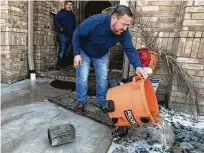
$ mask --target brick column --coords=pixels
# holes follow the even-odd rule
[[[184,69],[191,75],[195,78],[195,82],[200,85],[200,89],[198,97],[198,101],[200,105],[199,109],[200,107],[201,114],[204,114],[204,2],[202,1],[188,1],[187,3],[183,3],[185,4],[181,13],[181,30],[177,39],[178,43],[177,53],[176,53],[178,57],[177,59],[181,64],[183,69]],[[178,81],[180,80],[173,80],[173,82],[170,100],[170,107],[172,108],[181,110],[182,108],[194,108],[194,105],[195,106],[193,102],[188,105],[186,105],[185,101],[186,95],[177,88],[181,86]],[[183,112],[187,110],[183,109]]]
[[[33,17],[34,23],[34,50],[34,59],[36,72],[39,73],[48,69],[56,65],[57,59],[57,51],[58,51],[56,38],[56,34],[55,29],[53,23],[54,16],[50,12],[51,7],[58,8],[59,6],[58,7],[59,2],[57,1],[34,1],[34,19]]]
[[[5,83],[12,83],[18,80],[24,79],[28,76],[28,72],[27,51],[27,2],[25,1],[3,1],[5,0],[1,1],[1,25],[2,23],[1,30],[1,81]]]
[[[163,46],[165,48],[169,49],[173,49],[174,47],[175,42],[175,38],[177,34],[178,24],[176,23],[176,19],[179,15],[179,9],[181,2],[177,1],[170,0],[168,1],[160,1],[142,0],[138,0],[137,3],[137,11],[141,11],[142,13],[143,19],[147,19],[147,18],[151,17],[152,21],[157,22],[158,24],[158,30],[160,30],[159,38],[157,42],[159,47]],[[166,95],[169,91],[169,83],[171,80],[171,76],[168,76],[164,64],[164,60],[160,59],[156,69],[153,76],[151,77],[156,78],[161,80],[157,91],[157,95],[158,101],[161,101],[166,100]],[[132,33],[132,37],[133,43],[137,49],[145,47],[141,39],[136,31],[135,33]],[[132,66],[130,68],[129,75],[131,76],[136,73]]]

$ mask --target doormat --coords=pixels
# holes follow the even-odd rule
[[[108,116],[108,114],[103,113],[101,109],[96,105],[96,97],[94,96],[88,96],[87,105],[85,107],[85,111],[81,115],[89,118],[110,128],[114,128],[114,126],[111,119]],[[76,92],[71,92],[71,93],[64,95],[56,97],[49,97],[48,99],[49,101],[73,112],[75,112],[76,102]]]
[[[69,81],[57,80],[53,80],[50,84],[52,87],[60,89],[67,90],[75,91],[76,89],[76,83],[74,82]],[[95,80],[91,78],[90,80],[89,78],[89,83],[88,90],[87,94],[90,96],[95,96],[96,94],[95,84]]]

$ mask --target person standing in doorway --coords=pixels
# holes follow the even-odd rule
[[[59,49],[58,56],[57,69],[60,69],[60,63],[67,52],[68,51],[70,50],[72,43],[72,36],[75,29],[76,23],[75,16],[72,12],[73,8],[73,2],[71,1],[65,1],[64,8],[65,9],[61,9],[54,18],[54,24],[56,28],[58,33]]]
[[[96,78],[96,100],[99,105],[106,100],[106,96],[108,87],[108,55],[109,49],[118,42],[120,42],[131,64],[136,70],[136,74],[142,76],[145,80],[148,76],[147,73],[143,69],[137,52],[131,40],[131,36],[128,30],[128,26],[131,24],[133,15],[129,7],[121,5],[116,7],[110,15],[102,14],[97,14],[90,17],[83,21],[75,31],[73,35],[74,62],[76,70],[76,88],[77,100],[76,113],[82,113],[87,100],[88,79],[90,64],[92,60],[94,66]]]

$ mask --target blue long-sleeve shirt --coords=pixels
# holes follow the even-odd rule
[[[111,16],[109,15],[102,14],[98,14],[90,17],[82,22],[79,26],[74,32],[73,36],[73,40],[74,55],[80,55],[81,51],[85,52],[88,56],[98,58],[96,57],[101,57],[108,53],[110,48],[116,44],[118,42],[120,42],[130,62],[134,68],[138,67],[142,67],[139,57],[139,56],[135,48],[132,43],[131,36],[128,30],[127,30],[120,35],[115,35],[111,30],[110,26]]]
[[[75,15],[70,11],[68,11],[63,9],[59,11],[54,18],[54,24],[56,28],[59,33],[62,33],[68,36],[72,36],[73,33],[75,29],[76,25]]]

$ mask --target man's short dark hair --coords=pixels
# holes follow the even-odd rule
[[[111,14],[111,15],[115,14],[119,16],[128,15],[129,17],[133,17],[133,14],[129,7],[128,7],[124,5],[120,5],[116,7]]]
[[[73,1],[65,1],[65,4],[70,3],[72,3],[73,5]]]

